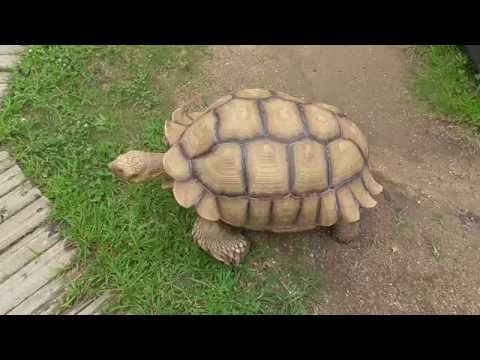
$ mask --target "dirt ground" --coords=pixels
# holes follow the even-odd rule
[[[323,297],[314,303],[314,314],[480,314],[480,180],[480,147],[465,130],[433,116],[411,97],[407,88],[410,72],[410,48],[394,46],[214,46],[212,59],[204,67],[206,81],[197,89],[191,90],[185,103],[197,108],[225,94],[242,88],[255,87],[276,89],[312,101],[321,101],[338,106],[359,125],[368,138],[371,156],[371,165],[377,180],[385,186],[385,192],[378,197],[379,204],[375,209],[362,211],[362,238],[357,242],[347,245],[337,244],[323,231],[284,235],[253,234],[254,242],[260,246],[272,246],[280,256],[313,264],[326,285]]]

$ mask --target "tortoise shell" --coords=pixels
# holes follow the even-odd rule
[[[178,203],[185,208],[195,207],[199,216],[210,221],[221,221],[237,227],[278,232],[307,230],[320,226],[332,226],[338,221],[355,222],[360,219],[359,207],[372,208],[378,203],[371,197],[383,191],[382,186],[373,179],[368,167],[368,148],[366,139],[358,127],[334,106],[318,103],[308,103],[283,93],[258,89],[246,89],[219,99],[202,113],[186,114],[180,108],[173,113],[172,120],[166,123],[165,134],[171,147],[164,157],[164,169],[174,180],[173,194]]]

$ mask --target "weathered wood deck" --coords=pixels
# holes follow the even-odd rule
[[[51,314],[85,315],[98,314],[109,299],[109,295],[105,294],[97,299],[92,299],[61,313],[59,307],[67,286],[78,274],[72,271],[64,273],[61,271],[69,265],[75,254],[75,249],[68,246],[66,240],[61,238],[55,225],[48,220],[49,202],[27,178],[11,156],[4,150],[0,154],[0,315]],[[0,103],[7,90],[7,83],[24,47],[15,45],[1,45],[0,50]]]
[[[58,306],[70,281],[77,275],[73,272],[61,273],[69,265],[75,253],[75,249],[68,246],[68,242],[59,235],[57,227],[48,220],[49,204],[38,189],[34,187],[11,158],[7,152],[0,152],[0,314],[60,314]],[[64,314],[97,314],[108,298],[108,294],[96,299],[92,299],[62,313]]]

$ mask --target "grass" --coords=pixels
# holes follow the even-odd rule
[[[116,296],[108,311],[141,314],[295,314],[307,312],[311,296],[318,290],[317,276],[308,269],[285,262],[276,267],[266,267],[262,265],[271,256],[260,251],[253,254],[245,265],[238,268],[229,268],[212,259],[193,244],[190,231],[196,216],[177,205],[170,192],[162,191],[157,183],[128,186],[112,175],[105,165],[121,153],[134,148],[153,151],[166,150],[162,140],[164,120],[169,118],[175,104],[175,89],[188,83],[202,82],[198,66],[208,53],[206,48],[194,46],[34,46],[26,53],[12,83],[0,115],[0,147],[10,151],[27,174],[52,202],[51,220],[59,222],[62,235],[72,241],[78,249],[75,266],[83,270],[81,277],[72,284],[64,305],[68,306],[85,297],[98,296],[103,290],[111,290]]]
[[[394,217],[396,228],[397,229],[399,233],[403,233],[410,232],[414,231],[415,227],[415,226],[411,219],[405,214],[404,209],[395,213],[395,217]]]
[[[422,100],[431,105],[433,111],[439,115],[447,117],[451,120],[472,125],[480,129],[480,75],[476,72],[468,57],[462,49],[456,46],[441,46],[433,46],[417,47],[416,54],[418,59],[415,79],[412,87],[415,94]]]

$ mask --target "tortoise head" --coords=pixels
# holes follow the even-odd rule
[[[110,170],[123,179],[132,183],[140,183],[155,180],[166,180],[167,176],[163,168],[163,153],[152,153],[133,150],[119,156],[115,160],[108,164]]]

